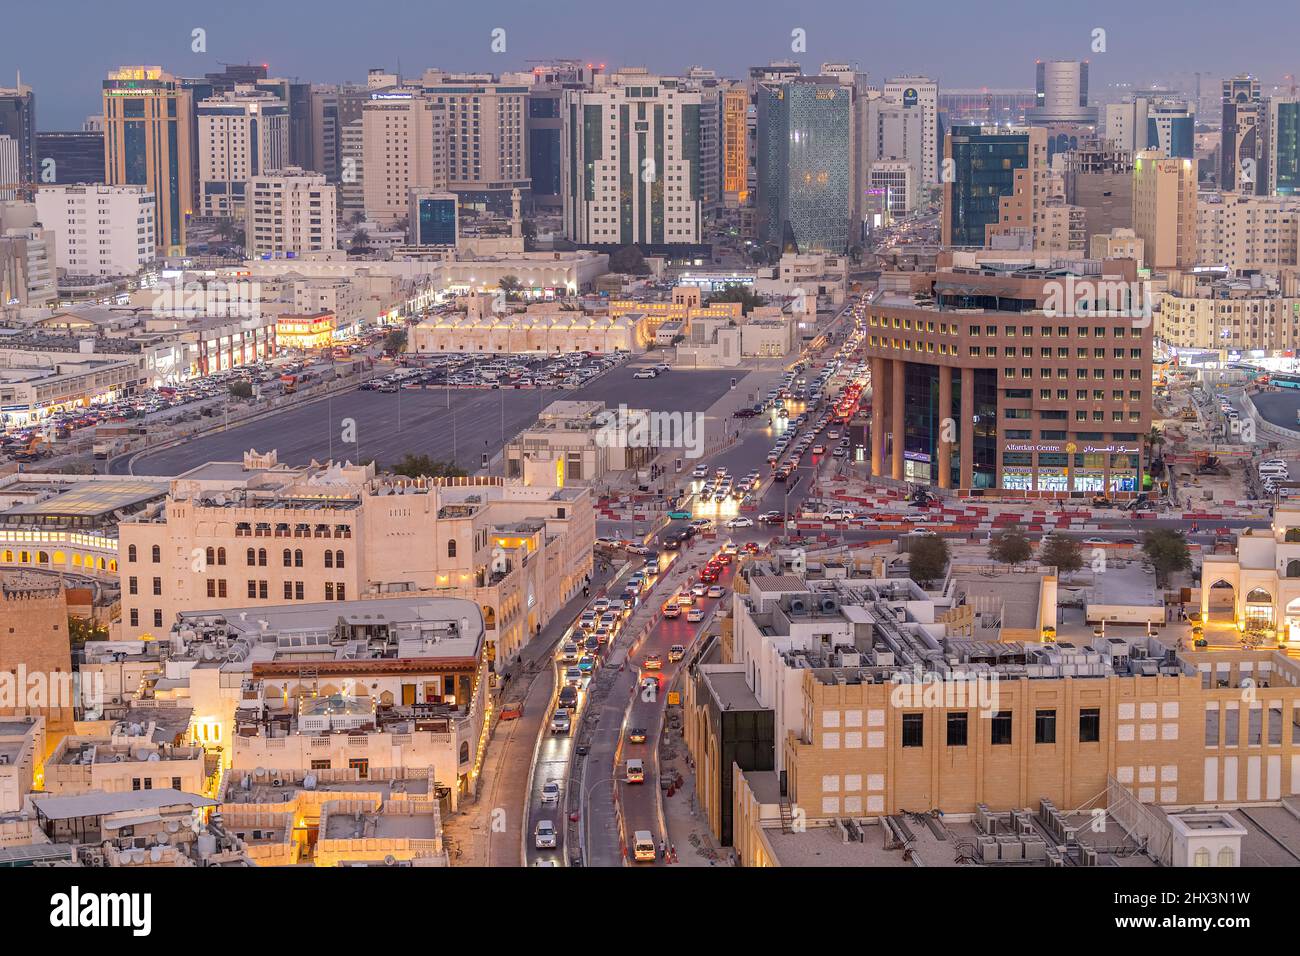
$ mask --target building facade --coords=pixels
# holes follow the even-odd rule
[[[295,257],[310,253],[331,251],[337,248],[337,186],[327,184],[324,174],[310,173],[296,167],[290,167],[249,178],[245,200],[245,238],[248,257]]]
[[[199,140],[199,216],[241,220],[246,216],[245,192],[250,179],[289,165],[290,122],[288,106],[272,93],[249,86],[238,86],[234,92],[218,94],[197,104]]]
[[[55,234],[57,268],[75,276],[133,276],[155,261],[157,251],[154,230],[157,221],[154,196],[143,186],[78,185],[74,186],[43,186],[36,192],[35,201],[42,224]]]

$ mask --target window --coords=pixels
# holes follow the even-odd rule
[[[968,745],[968,714],[964,712],[949,712],[947,716],[947,745],[951,747],[963,747]]]
[[[906,748],[918,748],[924,746],[924,736],[923,732],[924,722],[924,713],[905,713],[902,717],[902,746]]]
[[[131,576],[128,580],[128,590],[130,595],[134,595],[138,594],[138,580],[136,576]]]
[[[154,609],[153,615],[154,627],[159,628],[163,627],[163,612],[159,609]]]
[[[226,549],[220,546],[217,550],[217,565],[222,566],[226,565]]]
[[[256,553],[254,548],[248,548],[246,554],[246,564],[249,566],[256,566]]]
[[[137,549],[136,545],[132,544],[128,546],[128,562],[133,563],[137,562]]]
[[[1079,742],[1100,742],[1100,708],[1085,708],[1080,710],[1079,719]]]
[[[1207,708],[1205,716],[1205,746],[1215,747],[1219,746],[1220,727],[1220,712],[1217,708]],[[1300,723],[1297,723],[1293,731],[1293,742],[1300,739]]]
[[[129,614],[130,626],[135,627],[139,627],[139,613],[138,609],[132,608]]]
[[[1052,744],[1056,742],[1056,710],[1037,710],[1035,721],[1035,743],[1042,744]]]
[[[1008,711],[999,711],[990,720],[991,745],[1010,745],[1012,741],[1012,713]]]
[[[334,567],[338,569],[344,568],[345,566],[344,552],[341,550],[336,550],[334,553]]]
[[[447,551],[447,556],[454,559],[457,555],[457,544],[455,540],[448,540]]]
[[[324,553],[324,567],[328,569],[333,567],[333,552],[327,549]]]
[[[162,595],[161,577],[154,577],[152,580],[152,591],[153,595],[158,596]]]
[[[294,567],[303,567],[303,551],[300,549],[295,549],[293,556]]]
[[[314,771],[321,770],[327,770],[331,769],[331,761],[328,759],[311,759],[310,769]]]
[[[160,563],[161,559],[161,550],[159,545],[153,545],[151,551],[152,563]]]

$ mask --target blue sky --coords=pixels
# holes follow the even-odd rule
[[[1211,89],[1222,75],[1251,71],[1268,83],[1300,69],[1297,44],[1300,9],[1291,0],[1252,0],[1246,21],[1231,23],[1222,4],[1198,0],[1178,4],[1103,0],[1078,5],[1024,0],[954,0],[885,4],[863,0],[654,0],[482,0],[472,3],[437,0],[185,0],[106,3],[101,0],[6,0],[0,28],[0,85],[11,85],[16,68],[37,92],[40,129],[77,129],[85,115],[99,111],[99,83],[108,69],[126,63],[156,63],[181,76],[220,70],[220,63],[268,62],[272,74],[319,82],[361,80],[369,67],[397,68],[414,77],[426,67],[499,71],[528,68],[530,59],[565,57],[674,72],[696,63],[736,76],[748,66],[791,56],[811,70],[824,61],[852,61],[876,79],[905,72],[928,73],[945,86],[1032,87],[1034,58],[1090,58],[1095,89],[1111,82],[1178,82],[1200,69]],[[207,54],[191,52],[191,31],[200,26],[207,32]],[[790,53],[791,30],[806,30],[807,54]],[[506,53],[491,53],[491,31],[506,29]],[[1091,52],[1092,30],[1106,29],[1106,53]]]

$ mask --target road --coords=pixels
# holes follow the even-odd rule
[[[677,370],[654,379],[634,379],[635,366],[623,365],[579,389],[404,389],[394,394],[354,390],[254,422],[213,433],[134,460],[131,473],[143,475],[175,475],[208,461],[238,461],[247,449],[277,450],[280,461],[298,465],[333,457],[355,461],[376,458],[383,466],[398,462],[405,454],[426,454],[437,460],[453,460],[470,472],[481,467],[483,453],[494,457],[505,442],[536,420],[538,413],[553,401],[602,401],[612,407],[646,408],[657,411],[680,411],[707,408],[729,389],[732,378],[745,378],[745,370]],[[114,473],[127,474],[128,458],[114,462]],[[350,420],[353,435],[344,434]]]

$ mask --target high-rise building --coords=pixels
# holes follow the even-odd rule
[[[77,184],[102,182],[105,173],[104,150],[104,134],[102,129],[64,132],[39,132],[36,137],[38,180],[39,184]]]
[[[1056,60],[1046,61],[1038,60],[1036,66],[1035,106],[1026,112],[1025,121],[1031,125],[1072,124],[1096,124],[1098,117],[1097,108],[1089,106],[1089,65],[1088,61]]]
[[[338,174],[338,197],[340,213],[344,218],[353,219],[364,214],[364,128],[363,113],[365,105],[370,102],[371,90],[368,86],[350,85],[338,88],[337,97],[337,118],[339,169]]]
[[[367,217],[383,224],[394,224],[408,214],[410,189],[448,189],[448,107],[416,88],[396,86],[372,90],[363,110],[364,207]]]
[[[1133,228],[1138,238],[1143,239],[1146,264],[1156,271],[1191,269],[1196,263],[1197,245],[1197,183],[1194,165],[1191,159],[1165,159],[1159,151],[1141,151],[1134,157]]]
[[[883,90],[884,99],[905,111],[915,111],[920,113],[920,162],[915,171],[921,186],[930,186],[939,182],[939,165],[938,161],[939,141],[937,136],[938,124],[938,86],[932,79],[922,76],[906,76],[887,80]]]
[[[702,236],[701,167],[700,133],[702,93],[684,89],[679,79],[649,75],[643,68],[621,70],[597,83],[595,90],[565,90],[562,108],[562,189],[564,229],[571,241],[586,245],[640,245],[655,248],[699,244]]]
[[[1294,96],[1274,96],[1268,100],[1266,116],[1266,141],[1267,147],[1266,178],[1266,190],[1268,195],[1292,196],[1300,192],[1300,101]]]
[[[193,210],[191,187],[191,94],[172,76],[156,66],[127,66],[110,72],[103,84],[105,128],[105,182],[111,185],[144,185],[156,197],[156,242],[163,255],[182,255],[185,251],[187,221]]]
[[[944,160],[952,162],[953,179],[943,182],[942,243],[947,246],[983,246],[986,241],[986,227],[1001,223],[1001,199],[1015,195],[1018,170],[1031,171],[1040,177],[1046,167],[1046,132],[1040,128],[964,127],[954,128],[945,138]],[[1013,224],[1033,229],[1033,221]]]
[[[1118,148],[1127,151],[1158,150],[1167,158],[1193,158],[1195,150],[1195,118],[1193,110],[1182,99],[1156,95],[1136,95],[1128,102],[1106,105],[1104,136]]]
[[[249,257],[285,258],[332,250],[337,247],[336,186],[327,183],[323,174],[305,171],[297,166],[250,177],[245,200],[245,240]]]
[[[1257,271],[1279,273],[1293,269],[1300,264],[1300,197],[1290,196],[1268,197],[1221,192],[1198,193],[1197,212],[1197,265],[1221,268],[1233,273]]]
[[[559,60],[535,66],[529,74],[515,74],[509,79],[528,86],[528,97],[526,131],[527,153],[527,172],[531,180],[530,197],[533,208],[558,213],[562,210],[561,179],[561,102],[564,89],[592,89],[592,77],[602,68],[572,60]]]
[[[938,111],[948,127],[959,125],[988,125],[1017,126],[1025,124],[1025,114],[1036,106],[1036,95],[1033,89],[976,89],[946,88],[937,94]],[[942,142],[942,136],[937,134],[936,143]]]
[[[410,196],[409,224],[408,231],[410,244],[421,246],[440,246],[455,247],[458,239],[458,198],[456,194],[444,191],[412,190]]]
[[[330,183],[338,183],[340,163],[339,149],[340,145],[338,87],[329,85],[314,85],[311,90],[310,101],[310,159],[303,167],[323,174]]]
[[[444,111],[446,118],[446,146],[447,188],[459,195],[464,206],[502,215],[509,212],[512,191],[517,188],[526,196],[529,189],[526,138],[529,86],[516,82],[502,82],[490,74],[460,74],[427,69],[420,83],[424,96]]]
[[[54,302],[57,295],[57,271],[55,263],[55,234],[42,226],[34,203],[16,201],[0,203],[0,308],[15,306],[21,308],[46,306]]]
[[[722,93],[722,141],[721,145],[722,187],[724,204],[729,207],[744,206],[748,201],[749,158],[748,143],[748,114],[750,106],[750,96],[744,88],[733,88]]]
[[[154,197],[144,185],[94,185],[43,186],[34,194],[41,225],[55,234],[56,266],[72,276],[133,276],[153,262],[157,253],[154,232],[156,218]]]
[[[264,78],[253,83],[257,89],[272,93],[284,104],[287,112],[287,127],[288,151],[282,165],[290,165],[301,168],[309,168],[313,153],[312,132],[312,84],[300,83],[281,78]]]
[[[1110,235],[1115,229],[1132,229],[1133,152],[1118,147],[1113,142],[1094,138],[1065,153],[1064,185],[1066,202],[1083,208],[1085,233],[1089,236]]]
[[[1261,132],[1264,116],[1259,79],[1244,74],[1223,80],[1220,158],[1220,189],[1250,193],[1260,193],[1268,180],[1266,169],[1262,168],[1266,161]]]
[[[220,93],[197,104],[199,122],[200,190],[199,214],[208,217],[243,220],[245,213],[244,200],[248,181],[252,178],[289,165],[289,119],[287,105],[273,93],[241,84],[230,92]]]
[[[901,100],[895,100],[882,95],[868,97],[861,112],[865,145],[864,162],[867,176],[876,165],[904,163],[912,170],[908,179],[910,191],[905,195],[893,197],[893,201],[904,200],[908,213],[916,207],[923,179],[923,169],[926,165],[926,134],[924,113],[917,105],[905,106]]]
[[[0,134],[0,201],[11,201],[18,198],[18,186],[22,180],[21,161],[21,155],[17,140],[8,135]]]
[[[784,251],[842,253],[857,236],[850,231],[850,213],[855,207],[853,110],[852,87],[844,86],[834,77],[797,77],[780,83],[763,83],[757,94],[758,129],[756,214],[760,239]]]
[[[16,142],[19,156],[19,179],[13,182],[36,183],[38,171],[35,142],[36,136],[36,117],[35,96],[30,87],[24,85],[19,76],[13,88],[0,88],[0,135],[7,135]]]

